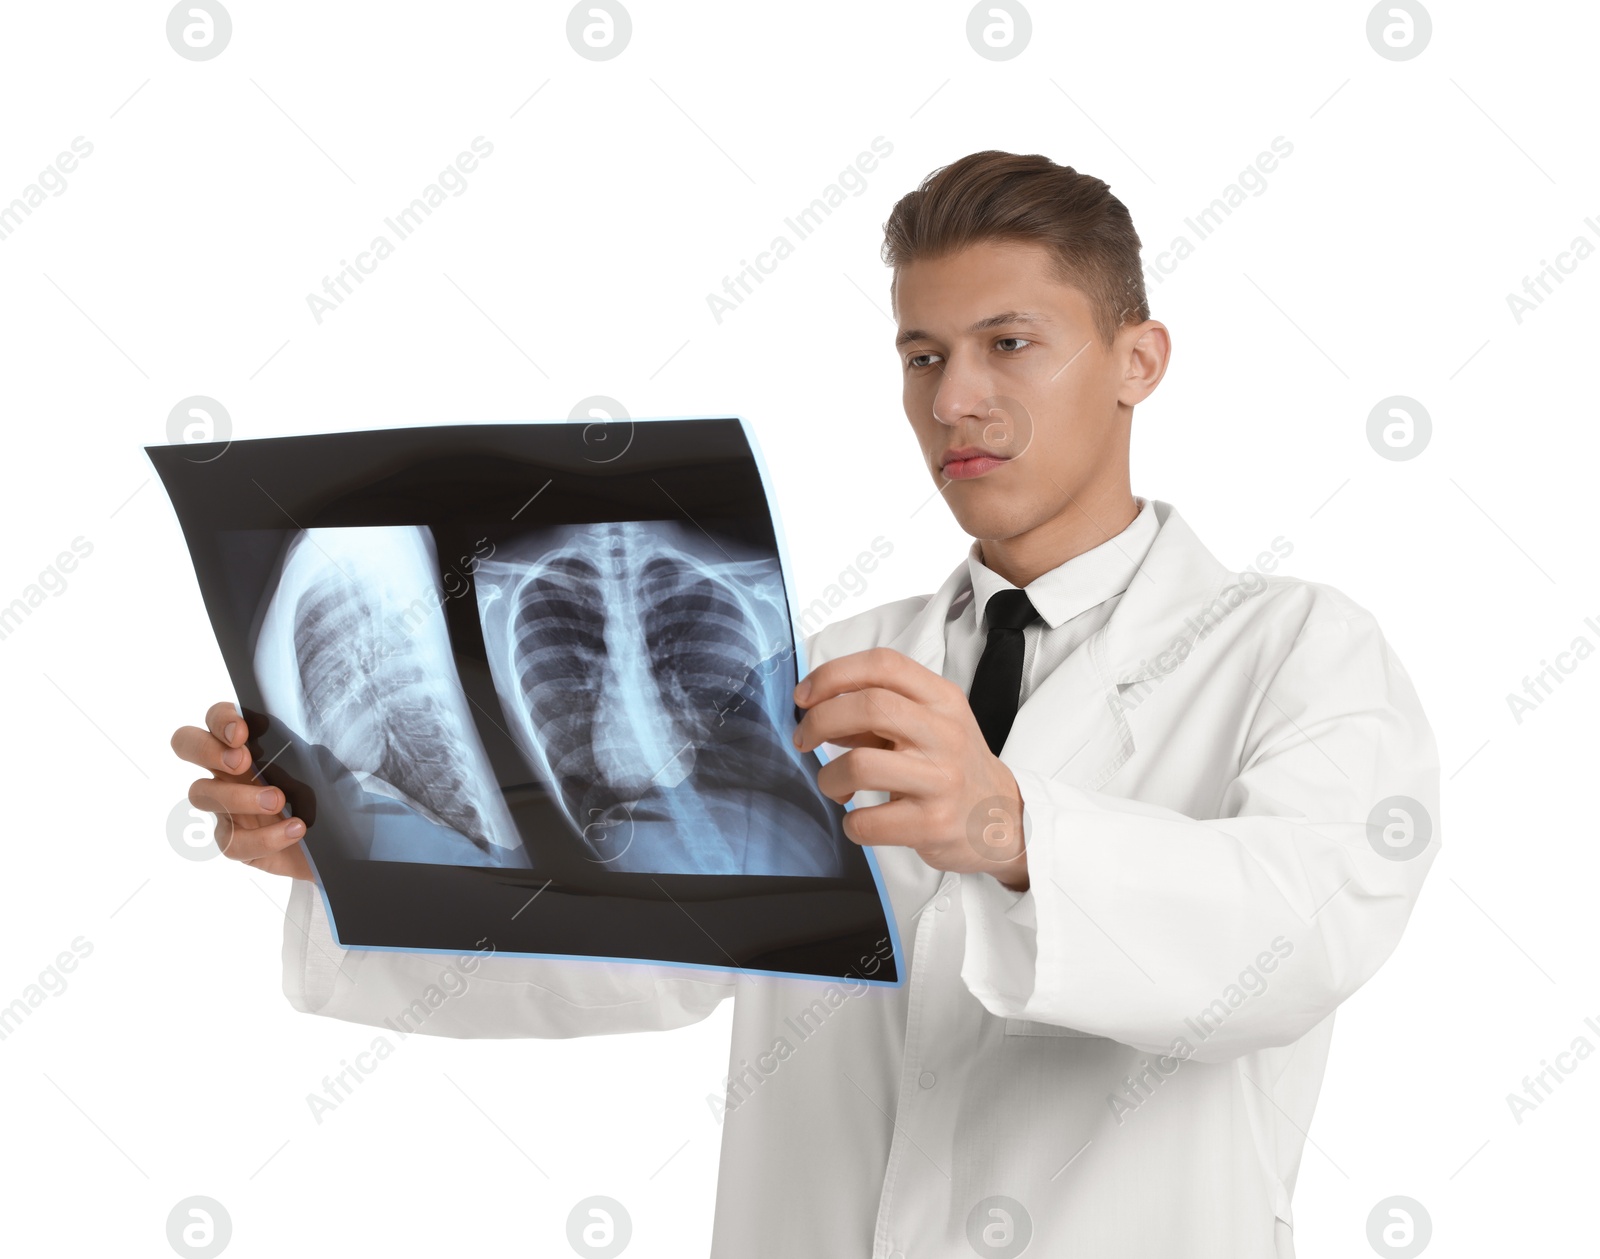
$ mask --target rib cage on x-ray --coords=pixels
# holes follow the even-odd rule
[[[478,595],[493,676],[524,750],[552,784],[565,814],[596,856],[620,869],[686,873],[837,874],[841,864],[829,808],[773,716],[789,703],[790,635],[781,571],[775,557],[732,562],[668,522],[617,522],[544,531],[539,540],[555,544],[521,562],[488,561],[477,572]]]
[[[521,843],[471,721],[442,615],[437,564],[429,537],[414,525],[358,528],[322,528],[305,531],[293,543],[258,639],[255,670],[268,707],[308,742],[325,745],[366,789],[393,798],[461,834],[486,855],[520,848]]]

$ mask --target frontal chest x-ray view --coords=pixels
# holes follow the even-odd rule
[[[491,674],[519,747],[554,790],[565,816],[593,856],[627,870],[683,873],[836,876],[843,864],[830,809],[782,726],[790,698],[790,632],[781,571],[776,557],[733,560],[712,543],[671,520],[557,527],[529,534],[477,569],[476,590]]]
[[[215,630],[259,746],[257,761],[309,827],[305,843],[342,944],[440,950],[492,940],[501,951],[668,961],[798,974],[838,974],[891,927],[874,860],[842,833],[843,810],[817,788],[818,755],[795,749],[792,692],[802,668],[780,548],[757,458],[740,420],[636,421],[598,447],[583,424],[462,426],[236,442],[214,459],[193,448],[151,448],[183,525]]]

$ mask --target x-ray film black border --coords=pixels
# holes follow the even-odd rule
[[[597,461],[586,453],[585,424],[450,425],[416,429],[376,430],[146,449],[173,502],[193,556],[214,627],[232,613],[211,605],[225,578],[215,530],[199,522],[226,518],[234,528],[291,529],[336,524],[416,523],[414,513],[396,507],[393,515],[372,509],[372,488],[415,469],[420,459],[451,460],[471,461],[497,455],[522,466],[520,475],[505,477],[505,503],[531,489],[518,511],[549,490],[563,472],[587,482],[583,497],[624,477],[651,476],[675,509],[656,508],[659,519],[725,514],[766,524],[770,511],[770,488],[752,435],[741,418],[627,421],[627,450],[622,458]],[[804,942],[820,979],[859,974],[858,932],[837,940]],[[870,854],[852,849],[863,861],[878,912],[864,930],[892,940],[891,977],[870,982],[899,983],[899,938],[880,874]],[[221,640],[219,644],[245,710],[263,710],[246,642]],[[351,862],[326,852],[317,866],[330,923],[337,923],[325,881],[345,882],[334,870],[343,865],[393,869],[400,884],[417,876],[402,863]],[[738,494],[706,502],[705,487],[736,488],[738,477],[707,477],[706,460],[727,460],[730,474],[756,465],[754,497],[746,487],[744,511],[737,508]],[[727,957],[680,962],[659,956],[625,957],[626,949],[594,954],[548,953],[538,949],[505,950],[537,956],[590,957],[704,967],[729,966]],[[465,890],[506,872],[472,867],[427,867]],[[793,630],[794,597],[781,539],[769,525],[758,542],[770,545],[782,561]],[[763,971],[756,961],[769,942],[740,940],[734,946],[751,964],[733,963],[740,970]],[[679,876],[659,879],[749,879],[755,901],[770,878],[755,876]],[[277,476],[261,462],[275,450],[293,475]],[[358,945],[400,951],[454,951],[422,942],[400,946]],[[337,505],[352,494],[369,499],[358,512]],[[558,490],[540,514],[561,506],[568,495]],[[793,647],[803,669],[803,645],[796,635]],[[863,866],[853,861],[850,882],[858,882]],[[569,507],[556,513],[569,521],[577,514]],[[672,475],[675,469],[695,473],[686,479]],[[637,905],[640,899],[600,898]],[[597,897],[581,897],[592,911]],[[257,765],[264,759],[252,741]],[[472,475],[481,480],[481,462]]]

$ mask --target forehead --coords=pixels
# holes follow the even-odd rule
[[[917,259],[897,269],[894,286],[894,303],[900,341],[919,331],[943,336],[984,329],[971,326],[1007,312],[1033,314],[1035,323],[1079,324],[1091,320],[1090,301],[1083,291],[1058,276],[1053,252],[1034,242],[985,241],[939,257]]]

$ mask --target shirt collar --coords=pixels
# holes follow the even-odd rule
[[[1139,513],[1124,531],[1039,576],[1025,588],[1031,602],[1051,630],[1128,589],[1160,529],[1151,500],[1138,499]],[[1017,588],[982,562],[980,544],[975,541],[968,552],[967,567],[975,613],[980,627],[988,599],[997,592]]]

